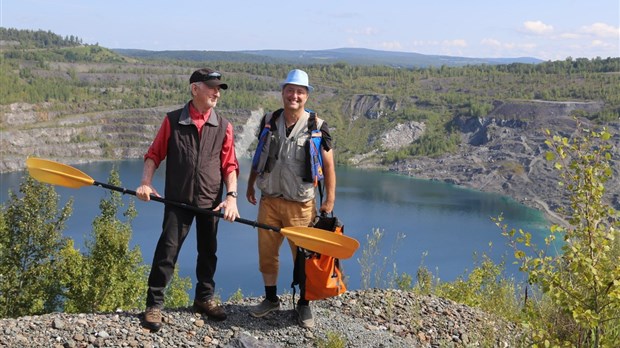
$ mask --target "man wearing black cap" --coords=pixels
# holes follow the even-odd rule
[[[228,88],[220,73],[211,69],[199,69],[192,74],[189,80],[192,98],[183,108],[168,113],[164,119],[156,137],[144,157],[144,168],[140,186],[136,190],[136,195],[140,200],[149,201],[151,195],[160,196],[151,184],[154,173],[162,161],[166,159],[165,192],[166,199],[205,209],[224,210],[224,220],[233,221],[239,216],[236,200],[239,165],[235,153],[233,127],[229,121],[216,113],[214,109],[220,96],[220,90]],[[172,276],[179,252],[195,218],[196,220],[197,244],[198,253],[196,270],[197,282],[193,308],[215,320],[226,320],[226,312],[214,299],[217,241],[218,217],[199,213],[166,204],[161,233],[154,255],[148,285],[145,314],[143,324],[147,328],[156,331],[160,329],[162,322],[161,310],[164,303],[164,291]],[[221,200],[225,191],[225,201]]]

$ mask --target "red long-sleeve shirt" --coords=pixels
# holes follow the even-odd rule
[[[152,159],[154,162],[157,169],[161,162],[166,158],[168,145],[168,141],[170,137],[170,126],[168,117],[165,117],[155,138],[144,157],[144,159]],[[232,171],[236,171],[237,177],[239,174],[239,166],[234,147],[234,134],[232,124],[229,122],[226,131],[226,135],[220,156],[221,160],[221,170],[223,178],[226,178]],[[195,126],[197,127],[199,136],[201,135],[201,131],[203,126],[207,121],[212,112],[210,108],[205,114],[201,114],[190,102],[189,109],[189,114]]]

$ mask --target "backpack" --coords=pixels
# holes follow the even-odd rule
[[[307,182],[312,182],[316,188],[324,178],[323,171],[323,164],[321,152],[321,148],[322,134],[320,130],[320,126],[324,120],[317,117],[316,113],[310,110],[305,110],[310,113],[308,124],[308,132],[311,136],[309,141],[305,144],[306,152],[305,174],[303,180]],[[259,174],[266,172],[270,172],[273,167],[275,161],[270,159],[275,159],[277,155],[276,153],[278,146],[271,144],[275,141],[273,134],[275,130],[275,121],[282,113],[284,109],[279,109],[271,113],[265,115],[264,125],[259,136],[259,141],[252,159],[252,170]]]
[[[307,250],[297,246],[297,255],[294,262],[293,275],[293,281],[291,285],[294,299],[296,291],[296,286],[298,286],[301,298],[307,300],[318,300],[340,295],[346,291],[346,286],[344,280],[344,276],[339,259]],[[321,215],[316,217],[312,227],[332,231],[339,234],[344,234],[344,226],[338,218],[333,216],[329,217],[323,212]]]

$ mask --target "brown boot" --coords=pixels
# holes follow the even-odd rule
[[[194,300],[193,307],[196,312],[200,313],[205,314],[210,318],[217,321],[221,321],[226,319],[227,315],[223,307],[217,304],[214,299],[208,299],[204,301]]]
[[[147,307],[144,316],[143,327],[156,332],[161,328],[162,324],[162,316],[161,309],[156,307]]]

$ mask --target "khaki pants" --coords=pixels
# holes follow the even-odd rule
[[[260,200],[258,215],[258,222],[272,226],[279,227],[310,226],[316,215],[315,200],[313,199],[306,202],[298,202],[286,200],[282,198],[262,196]],[[280,233],[259,228],[258,235],[259,269],[261,273],[268,274],[277,274],[279,269],[279,250],[285,237]],[[296,246],[289,239],[288,241],[294,261],[296,254]]]

